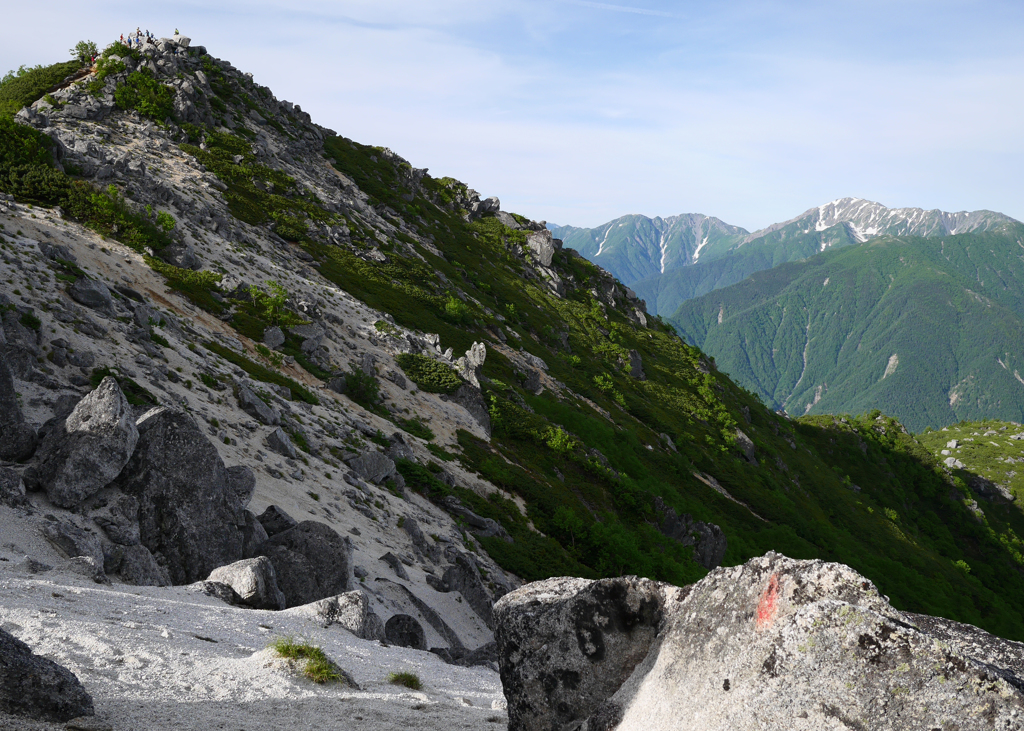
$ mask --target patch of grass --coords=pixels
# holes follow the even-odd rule
[[[151,332],[150,337],[151,341],[165,348],[170,348],[171,346],[169,341],[164,337],[160,334],[155,332]]]
[[[314,405],[319,404],[319,399],[299,383],[278,372],[265,367],[215,342],[209,341],[203,344],[205,348],[238,366],[251,376],[257,380],[283,386],[290,389],[293,397]]]
[[[224,311],[224,306],[212,296],[216,286],[222,279],[222,275],[216,272],[208,271],[195,271],[174,266],[154,257],[144,256],[145,261],[152,269],[165,277],[168,285],[172,289],[181,293],[194,304],[207,311],[218,315]]]
[[[274,640],[270,645],[281,657],[292,660],[305,660],[301,673],[311,681],[318,684],[335,683],[333,682],[344,683],[345,679],[340,670],[326,655],[321,648],[307,644],[301,644],[290,637],[282,637]]]
[[[457,460],[458,456],[455,454],[447,451],[440,446],[432,443],[426,445],[428,450],[436,457],[437,457],[443,461],[452,461]]]
[[[403,672],[392,672],[387,677],[388,682],[395,685],[399,685],[414,690],[420,690],[422,687],[422,683],[416,674],[409,672],[401,671]]]
[[[395,420],[396,424],[408,433],[412,435],[423,439],[428,442],[433,440],[436,435],[419,417],[409,419],[401,418]]]

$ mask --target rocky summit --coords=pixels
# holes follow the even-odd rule
[[[898,422],[881,414],[796,419],[769,409],[647,309],[637,294],[530,219],[452,178],[433,176],[388,149],[348,140],[185,36],[109,45],[90,66],[72,62],[23,70],[0,85],[0,727],[94,729],[317,728],[360,720],[378,729],[511,727],[516,729],[707,728],[1013,728],[1018,722],[1017,644],[1024,636],[1024,524],[1008,498],[977,503],[973,478],[929,452]]]

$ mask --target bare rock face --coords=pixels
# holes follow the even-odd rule
[[[654,499],[655,510],[661,517],[659,528],[663,534],[678,541],[683,545],[694,547],[693,558],[708,570],[718,567],[724,558],[727,548],[727,537],[718,525],[695,520],[689,513],[680,515],[671,507],[665,504],[659,496]]]
[[[349,466],[362,478],[376,484],[382,483],[395,474],[395,464],[393,460],[379,451],[369,449],[348,462]]]
[[[492,599],[485,586],[477,564],[470,554],[457,552],[454,558],[454,565],[447,568],[441,580],[442,587],[447,591],[458,591],[485,623],[489,627],[493,629],[493,620]]]
[[[735,433],[736,441],[737,445],[743,453],[748,462],[755,465],[758,464],[756,456],[756,447],[750,438],[742,431],[737,429]]]
[[[577,679],[566,673],[580,670],[580,649],[594,646],[573,621],[574,614],[592,602],[593,586],[627,579],[592,582],[576,579],[554,579],[525,586],[495,604],[501,670],[513,731],[567,727],[587,729],[763,729],[767,731],[798,729],[1020,729],[1024,712],[1024,645],[995,638],[975,628],[953,622],[899,612],[863,577],[845,565],[815,561],[798,561],[771,553],[738,567],[718,568],[688,590],[653,584],[664,613],[649,641],[645,635],[633,650],[643,655],[625,674],[616,666],[589,665],[590,673]],[[595,617],[607,616],[611,603],[597,604]],[[560,636],[542,630],[555,628],[561,616]]]
[[[167,571],[173,584],[184,584],[205,579],[213,569],[243,558],[243,528],[246,524],[238,490],[232,488],[232,481],[216,449],[188,414],[159,406],[142,415],[136,424],[139,438],[135,451],[114,485],[138,501],[138,519],[141,544],[147,548]]]
[[[62,666],[46,658],[35,655],[28,646],[0,628],[0,713],[59,722],[65,722],[77,717],[94,714],[93,701],[74,674]]]
[[[240,408],[251,416],[266,425],[279,425],[281,421],[281,417],[279,412],[264,401],[244,385],[239,385],[237,391],[237,396]]]
[[[501,679],[508,704],[509,727],[512,731],[571,728],[570,723],[586,719],[625,682],[636,666],[646,658],[662,624],[666,592],[657,582],[635,577],[626,577],[596,581],[561,577],[529,584],[504,596],[494,606],[495,637],[498,647]]]
[[[64,421],[48,432],[36,455],[36,465],[31,472],[34,481],[44,488],[50,501],[61,507],[74,508],[84,500],[100,491],[116,477],[129,460],[139,438],[132,409],[114,378],[107,376],[95,390],[81,399]]]
[[[24,505],[26,492],[24,483],[20,475],[15,470],[5,467],[0,466],[0,504],[15,506]]]
[[[224,583],[230,586],[240,598],[242,603],[253,608],[279,610],[285,607],[285,597],[278,587],[274,567],[270,560],[264,556],[242,560],[215,569],[208,577],[207,581]]]
[[[19,461],[31,456],[37,441],[35,429],[25,422],[18,400],[13,377],[2,348],[0,348],[0,460]]]
[[[531,232],[527,237],[527,246],[536,257],[539,264],[545,267],[550,267],[553,259],[555,248],[550,230],[546,229],[539,231]]]
[[[275,505],[270,505],[257,517],[260,523],[269,537],[293,528],[298,524],[296,520],[290,516],[282,509]]]

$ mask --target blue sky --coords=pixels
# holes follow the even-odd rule
[[[357,141],[388,146],[417,166],[458,178],[485,195],[498,195],[505,209],[563,224],[593,226],[629,212],[656,216],[698,211],[753,230],[793,216],[813,206],[847,195],[903,206],[956,210],[993,209],[1024,221],[1024,3],[893,0],[886,2],[592,2],[585,0],[440,0],[288,3],[276,0],[237,2],[93,2],[87,7],[62,1],[8,6],[0,30],[0,70],[62,60],[77,39],[105,42],[138,25],[167,36],[176,28],[312,114],[315,121]]]

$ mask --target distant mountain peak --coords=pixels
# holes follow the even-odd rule
[[[844,225],[853,240],[860,242],[882,235],[896,235],[930,237],[941,236],[988,230],[1005,223],[1014,222],[1012,218],[990,210],[948,212],[937,209],[926,210],[919,208],[890,208],[880,203],[856,197],[844,197],[810,209],[790,220],[775,224],[750,235],[747,240],[751,241],[794,224],[803,224],[800,228],[802,233],[823,232],[837,225]]]

